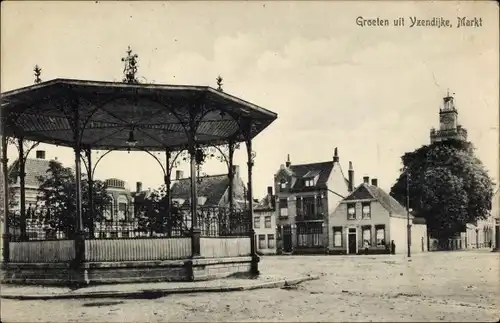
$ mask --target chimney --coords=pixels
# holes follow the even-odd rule
[[[374,177],[371,181],[371,185],[374,186],[378,186],[378,180],[375,178]]]
[[[348,179],[348,192],[352,192],[354,188],[354,172],[352,164],[352,161],[349,161]]]
[[[363,182],[366,184],[369,184],[369,176],[364,176],[363,178]]]
[[[290,158],[290,154],[287,155],[287,160],[285,165],[286,165],[287,168],[291,166]]]
[[[272,186],[268,186],[267,190],[268,196],[270,200],[271,207],[274,209],[275,209],[275,205],[276,203],[275,198],[273,194],[273,188]]]
[[[336,146],[334,150],[333,162],[337,162],[338,163],[339,161],[338,150]]]
[[[142,182],[136,182],[136,192],[139,193],[142,191]]]
[[[176,170],[176,180],[179,180],[183,178],[183,171],[181,170]]]
[[[37,150],[36,153],[36,158],[39,159],[45,159],[45,151],[43,150]]]

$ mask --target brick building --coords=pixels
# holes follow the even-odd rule
[[[394,240],[397,253],[405,253],[407,249],[407,222],[408,214],[406,209],[387,193],[378,186],[378,179],[373,179],[369,184],[369,177],[365,176],[362,183],[348,196],[342,200],[334,212],[330,214],[328,222],[330,226],[328,241],[329,253],[336,254],[362,254],[367,246],[369,254],[390,252],[389,245]],[[417,218],[410,214],[411,236],[411,249],[412,253],[427,251],[427,227],[423,219]]]
[[[278,246],[278,253],[325,253],[327,248],[328,230],[328,214],[334,211],[342,199],[348,194],[349,186],[349,181],[344,175],[339,159],[337,148],[335,148],[333,159],[329,161],[297,165],[293,165],[288,157],[286,164],[282,165],[275,175],[274,181],[277,203],[277,223],[279,235]]]

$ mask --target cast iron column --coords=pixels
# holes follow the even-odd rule
[[[91,148],[87,149],[89,150],[86,150],[87,157],[88,171],[87,169],[88,182],[89,214],[88,213],[89,219],[89,232],[90,238],[94,238],[94,206],[93,185],[93,173],[92,169]]]
[[[232,212],[234,207],[234,193],[233,195],[234,187],[234,175],[235,177],[234,170],[233,162],[234,152],[234,144],[231,140],[229,143],[228,168],[228,172],[229,184],[228,191],[230,215],[228,216],[232,216]]]
[[[82,200],[81,177],[81,138],[80,119],[78,102],[76,98],[72,103],[72,107],[74,112],[74,136],[75,168],[76,186],[75,190],[76,202],[75,248],[75,265],[78,265],[84,261],[85,253],[85,236],[82,212]]]
[[[171,209],[171,170],[170,161],[171,153],[167,148],[165,151],[165,155],[166,163],[164,171],[164,182],[166,191],[167,203],[167,215],[170,219],[168,223],[167,230],[167,234],[170,238],[172,234],[172,223],[171,218],[172,220]]]
[[[251,243],[251,254],[252,258],[251,267],[251,274],[258,275],[259,273],[258,267],[258,263],[260,259],[256,253],[255,232],[253,226],[254,209],[253,206],[253,199],[252,178],[254,162],[254,158],[252,152],[251,127],[249,124],[246,142],[247,151],[247,155],[248,161],[247,160],[248,176],[248,185],[247,190],[249,206],[248,213],[248,217],[249,235]]]
[[[168,149],[165,151],[166,159],[166,164],[164,178],[164,183],[166,187],[166,192],[168,203],[168,211],[170,211],[171,199],[171,174],[172,168],[170,164],[171,154],[171,153]]]
[[[200,257],[200,237],[201,231],[199,227],[197,209],[197,183],[196,176],[197,178],[196,169],[196,151],[194,134],[189,146],[190,160],[191,200],[191,209],[192,225],[191,229],[192,247],[192,258]]]
[[[7,137],[3,134],[1,138],[2,144],[2,156],[1,163],[2,161],[3,179],[3,185],[4,195],[3,206],[4,212],[3,235],[3,262],[5,263],[9,262],[9,244],[10,240],[9,219],[9,182],[8,169],[7,146]]]
[[[18,158],[19,166],[20,192],[20,241],[28,241],[26,230],[26,222],[25,189],[25,175],[26,177],[25,168],[25,164],[26,160],[24,154],[24,142],[23,138],[18,138],[19,152],[19,160]]]

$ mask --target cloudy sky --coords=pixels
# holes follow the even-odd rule
[[[197,84],[214,86],[217,75],[223,75],[225,91],[278,113],[278,120],[255,139],[254,148],[257,152],[254,191],[256,197],[264,196],[267,186],[272,184],[274,174],[289,153],[294,164],[331,160],[336,146],[345,172],[349,161],[353,161],[358,184],[364,174],[378,178],[380,186],[389,190],[398,175],[401,155],[429,142],[429,129],[438,126],[438,111],[448,87],[455,94],[460,122],[467,130],[480,158],[498,183],[499,58],[498,5],[494,2],[382,2],[378,1],[244,2],[229,1],[211,2],[67,2],[7,1],[1,4],[1,92],[32,84],[33,66],[38,63],[43,69],[42,79],[65,78],[116,81],[122,80],[122,58],[128,45],[139,54],[139,76],[150,82],[169,84]],[[96,173],[98,178],[118,177],[128,181],[132,188],[137,180],[146,186],[154,188],[163,183],[161,169],[152,158],[143,153],[110,153],[101,161]],[[360,27],[355,23],[358,16],[393,20],[404,16],[406,27]],[[418,19],[445,18],[453,24],[453,28],[409,27],[411,16]],[[74,163],[71,149],[43,146],[49,158],[57,157],[69,166]],[[456,28],[457,17],[482,18],[482,26],[475,28]],[[225,172],[224,166],[212,161],[202,171],[211,174]],[[243,148],[236,156],[236,162],[245,170],[245,154]]]

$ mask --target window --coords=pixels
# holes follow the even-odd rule
[[[363,246],[364,247],[367,245],[369,248],[371,245],[371,227],[369,226],[365,226],[362,228]]]
[[[323,204],[323,197],[322,195],[314,197],[316,198],[316,209],[317,207],[316,213],[318,214],[322,214],[324,213]]]
[[[356,207],[355,203],[348,203],[347,206],[347,215],[349,220],[353,220],[356,219]]]
[[[260,217],[254,217],[254,228],[258,229],[259,227],[260,229]]]
[[[285,189],[287,188],[287,184],[289,184],[284,180],[283,179],[280,183],[280,187],[281,189]]]
[[[111,221],[113,220],[113,216],[114,204],[113,200],[111,197],[110,202],[105,208],[104,212],[104,216],[105,220]]]
[[[322,245],[322,223],[318,222],[311,223],[302,223],[297,225],[297,242],[298,246],[303,247],[316,247]]]
[[[342,227],[333,227],[334,237],[334,247],[342,247]]]
[[[271,228],[271,216],[265,216],[265,228]]]
[[[312,178],[307,178],[309,179],[305,179],[305,186],[308,187],[313,187],[314,185],[314,179]]]
[[[266,239],[265,235],[259,235],[259,241],[258,248],[261,249],[265,249],[266,247]]]
[[[370,202],[363,202],[362,205],[362,218],[365,219],[370,219],[371,217],[371,207]]]
[[[274,234],[270,234],[266,237],[268,237],[268,243],[267,245],[269,249],[271,249],[275,248],[275,241]]]
[[[128,213],[128,207],[127,203],[120,202],[119,204],[118,215],[118,220],[126,220]]]
[[[307,227],[306,229],[305,225],[297,225],[297,244],[299,247],[303,247],[307,246]]]
[[[376,240],[377,246],[385,246],[385,226],[383,225],[377,225],[376,228]]]
[[[287,199],[281,199],[279,200],[280,212],[280,216],[287,217],[288,215],[288,206]]]
[[[311,197],[305,197],[303,200],[303,209],[304,215],[309,217],[313,217],[316,215],[315,204],[315,197],[313,196]]]

